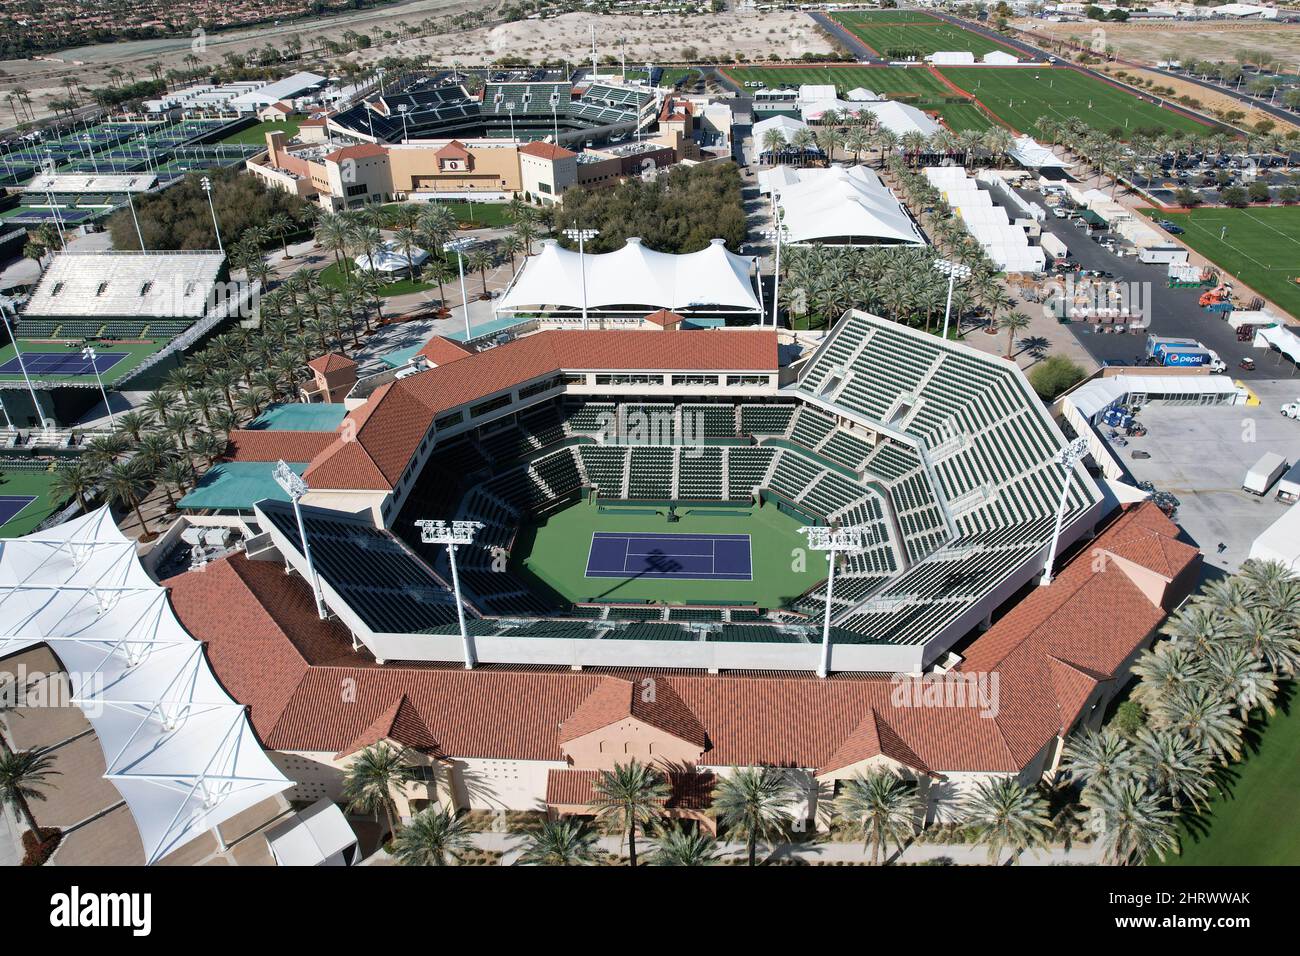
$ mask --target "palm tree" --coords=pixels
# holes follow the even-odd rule
[[[512,276],[515,270],[517,256],[522,250],[523,244],[519,236],[515,234],[507,234],[498,242],[498,248],[501,253],[509,257],[511,265]]]
[[[1135,757],[1127,740],[1114,730],[1108,727],[1098,731],[1086,729],[1070,738],[1065,749],[1063,767],[1071,776],[1087,785],[1091,785],[1131,774],[1135,765]]]
[[[128,435],[135,442],[139,443],[143,431],[152,426],[153,422],[153,417],[147,410],[133,409],[117,417],[117,427]]]
[[[1016,853],[1043,844],[1052,830],[1046,802],[1037,791],[1021,787],[1012,777],[999,777],[991,780],[982,780],[977,783],[975,791],[964,803],[963,808],[967,823],[974,828],[974,842],[988,847],[990,864],[996,863],[1003,851],[1010,849]]]
[[[762,154],[769,156],[769,164],[777,164],[786,152],[788,145],[785,135],[781,130],[773,128],[765,132],[762,141]]]
[[[471,271],[477,271],[480,275],[482,286],[482,296],[487,297],[486,280],[486,271],[495,265],[495,258],[491,249],[480,247],[469,252],[466,258],[466,267]]]
[[[399,831],[392,842],[392,854],[401,864],[411,866],[446,866],[451,861],[458,862],[463,854],[472,847],[471,832],[464,821],[445,808],[429,807],[413,816],[410,822]]]
[[[655,839],[655,851],[650,859],[653,866],[706,866],[717,865],[720,861],[721,851],[717,841],[713,836],[700,830],[691,830],[677,826],[666,826],[661,828]]]
[[[1010,359],[1014,358],[1012,354],[1015,336],[1030,325],[1030,319],[1025,313],[1018,311],[1012,311],[1002,316],[997,322],[998,328],[1003,329],[1007,332],[1007,345],[1005,358]]]
[[[618,821],[627,836],[630,866],[637,866],[636,843],[636,830],[638,825],[645,824],[659,815],[669,792],[667,783],[658,771],[634,759],[627,764],[618,764],[610,771],[601,771],[593,786],[595,796],[591,804],[598,820]]]
[[[1160,798],[1145,787],[1141,781],[1132,777],[1108,782],[1085,793],[1085,803],[1089,809],[1089,826],[1098,838],[1105,862],[1115,865],[1143,862],[1154,853],[1163,860],[1166,853],[1177,848],[1177,839],[1174,813],[1161,805]]]
[[[1300,662],[1300,641],[1294,634],[1294,629],[1288,628],[1282,615],[1270,607],[1250,607],[1237,610],[1228,616],[1227,629],[1231,639],[1248,647],[1252,653],[1264,660],[1274,672],[1286,676],[1294,675]]]
[[[57,500],[64,501],[75,497],[82,512],[88,511],[87,497],[92,491],[97,481],[97,471],[88,461],[73,461],[57,469],[51,482],[51,497]]]
[[[1188,737],[1173,730],[1144,727],[1138,731],[1135,742],[1135,755],[1138,768],[1154,792],[1170,800],[1175,811],[1181,811],[1184,800],[1199,810],[1207,800],[1212,786],[1211,782],[1212,762],[1209,757],[1198,749]]]
[[[1163,642],[1154,648],[1144,651],[1133,665],[1132,672],[1140,679],[1133,691],[1133,698],[1152,713],[1159,713],[1166,699],[1181,688],[1195,685],[1202,680],[1205,670],[1204,660],[1196,655],[1191,647],[1181,643]]]
[[[395,835],[397,831],[396,800],[394,794],[416,779],[414,771],[408,760],[408,749],[395,747],[385,741],[358,751],[345,773],[343,780],[343,795],[350,811],[362,813],[385,814],[390,832]]]
[[[1210,753],[1223,763],[1240,758],[1240,747],[1244,724],[1233,712],[1233,702],[1222,699],[1212,687],[1192,685],[1179,688],[1161,699],[1161,706],[1153,715],[1153,726],[1181,731],[1186,734],[1200,750]]]
[[[773,767],[738,768],[734,773],[720,779],[714,791],[712,804],[719,820],[730,833],[745,838],[748,865],[756,866],[756,847],[758,840],[773,840],[784,834],[792,819],[790,805],[799,795],[784,771]]]
[[[46,799],[42,788],[51,785],[46,778],[62,773],[53,769],[54,759],[48,752],[26,751],[20,752],[6,751],[0,755],[0,803],[8,804],[21,812],[33,834],[40,834],[40,828],[30,808],[29,801]]]
[[[516,860],[516,865],[561,866],[573,866],[588,865],[594,862],[596,835],[580,821],[568,818],[555,820],[547,818],[538,829],[527,833],[522,851]]]
[[[904,839],[915,832],[919,801],[915,790],[896,775],[886,770],[877,770],[864,774],[860,773],[842,783],[841,792],[835,802],[835,811],[840,817],[862,827],[865,852],[870,845],[872,866],[879,865],[881,850],[886,849],[891,838],[902,851]]]
[[[156,536],[148,528],[139,506],[148,491],[148,484],[135,461],[114,463],[108,467],[103,480],[105,493],[109,500],[133,510],[141,529],[140,540],[151,541]]]

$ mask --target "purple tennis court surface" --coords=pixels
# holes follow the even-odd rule
[[[97,352],[93,362],[83,357],[79,350],[70,349],[66,352],[22,352],[22,361],[29,375],[92,375],[97,367],[101,376],[130,354],[123,352]],[[16,355],[0,366],[0,374],[20,375],[23,369]]]
[[[594,532],[585,577],[629,577],[692,580],[752,580],[750,536],[746,534],[678,534]]]
[[[35,496],[11,495],[0,495],[0,527],[15,517],[30,504],[36,500]]]

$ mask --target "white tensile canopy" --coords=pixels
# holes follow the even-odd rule
[[[545,241],[537,255],[529,258],[501,299],[497,312],[536,311],[550,306],[577,310],[583,306],[583,265],[579,258],[585,258],[586,304],[589,309],[615,309],[635,306],[635,311],[719,309],[749,313],[762,311],[750,276],[755,258],[731,253],[720,239],[715,239],[702,251],[679,255],[660,253],[643,246],[639,238],[629,238],[624,248],[608,253],[579,255],[577,251],[565,250],[554,240]]]
[[[46,642],[67,670],[73,702],[82,708],[98,736],[107,769],[105,775],[124,797],[139,830],[147,863],[153,863],[218,824],[293,785],[264,754],[242,706],[226,694],[210,670],[200,644],[186,632],[174,615],[165,590],[151,579],[136,556],[136,544],[121,533],[105,507],[54,528],[0,543],[0,658]]]
[[[863,166],[846,167],[834,166],[827,169],[800,169],[796,183],[775,188],[781,219],[788,232],[788,241],[795,243],[821,241],[854,244],[924,245],[924,239],[904,209],[876,173]]]
[[[404,273],[420,266],[428,259],[429,255],[424,249],[412,246],[409,260],[404,248],[396,242],[387,242],[373,250],[368,254],[364,252],[354,257],[354,262],[359,269],[369,271],[373,265],[374,272],[387,274]]]
[[[1287,356],[1292,362],[1300,364],[1300,336],[1281,324],[1259,329],[1255,334],[1253,345],[1258,348],[1272,348]]]
[[[1052,150],[1040,144],[1031,137],[1027,136],[1022,136],[1014,140],[1008,154],[1013,160],[1028,169],[1063,168],[1072,165],[1056,156]]]

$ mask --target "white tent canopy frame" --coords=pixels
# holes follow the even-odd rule
[[[83,710],[96,732],[104,754],[106,773],[128,805],[141,837],[148,865],[235,815],[293,786],[263,751],[247,719],[245,708],[224,691],[209,667],[201,645],[186,632],[171,609],[166,590],[152,580],[137,559],[135,543],[121,533],[105,507],[57,527],[0,544],[0,659],[43,643],[50,645],[68,673],[72,702]]]
[[[763,310],[755,293],[756,259],[731,253],[720,238],[698,252],[677,255],[658,252],[644,246],[639,238],[629,238],[623,248],[610,253],[580,253],[562,248],[556,240],[545,240],[537,254],[527,259],[502,296],[495,310],[499,314],[546,311],[554,308],[576,310],[584,307],[582,257],[585,261],[586,308],[597,313],[642,315],[662,308],[682,312],[758,315]]]

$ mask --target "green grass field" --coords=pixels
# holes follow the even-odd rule
[[[890,50],[914,51],[922,55],[943,51],[968,51],[979,57],[992,51],[1016,52],[1005,45],[952,24],[904,11],[879,11],[903,13],[908,19],[880,19],[855,13],[833,14],[833,18],[880,55],[887,55]]]
[[[428,283],[406,279],[400,279],[383,283],[380,293],[380,297],[387,297],[421,292],[437,288],[437,283]],[[345,288],[346,284],[343,272],[337,263],[333,263],[320,272],[320,281],[325,285],[338,290]],[[355,269],[353,273],[355,279]]]
[[[126,352],[126,356],[111,368],[102,373],[103,385],[111,387],[139,365],[143,360],[158,351],[169,339],[123,343],[100,341],[92,343],[97,352],[101,354]],[[76,339],[73,348],[62,342],[30,341],[19,338],[19,346],[24,356],[40,353],[77,354],[82,346],[82,339]],[[32,380],[43,380],[63,383],[96,385],[94,374],[76,375],[43,375],[33,368],[28,370]],[[7,344],[0,348],[0,367],[16,357],[13,344]],[[0,380],[21,382],[23,378],[20,370],[9,373],[0,373]]]
[[[1201,819],[1181,832],[1182,854],[1168,857],[1165,866],[1275,866],[1300,864],[1300,821],[1295,812],[1296,793],[1300,790],[1300,709],[1292,697],[1289,712],[1280,711],[1260,729],[1257,748],[1252,748],[1244,762],[1231,768],[1236,777],[1226,786],[1228,792],[1217,796]]]
[[[1222,270],[1246,283],[1295,317],[1300,318],[1300,285],[1294,281],[1300,274],[1300,206],[1269,206],[1253,208],[1200,208],[1187,213],[1168,213],[1152,209],[1142,209],[1143,213],[1152,218],[1167,219],[1183,227],[1185,232],[1178,238],[1213,262]]]
[[[496,202],[445,202],[441,204],[452,212],[456,217],[462,228],[504,227],[512,224],[507,214],[507,204]],[[384,206],[384,211],[391,213],[399,204],[392,203]]]
[[[749,603],[768,608],[793,600],[825,577],[825,561],[810,555],[805,571],[792,571],[793,549],[806,547],[806,540],[798,531],[801,523],[770,504],[750,510],[703,507],[705,511],[736,510],[741,516],[695,514],[690,508],[678,510],[682,520],[670,525],[664,515],[629,514],[616,510],[604,511],[585,501],[546,517],[541,524],[522,528],[514,548],[518,570],[571,601],[585,600],[679,603]],[[643,580],[584,576],[593,532],[634,532],[750,534],[753,577],[751,581],[669,580]]]
[[[64,502],[52,500],[50,488],[54,478],[54,471],[0,471],[0,496],[36,496],[34,500],[0,527],[0,538],[12,538],[27,534],[63,506]]]
[[[301,116],[291,116],[282,121],[271,121],[261,122],[224,138],[218,142],[222,144],[249,145],[265,146],[265,134],[269,132],[281,131],[285,133],[287,139],[291,139],[298,133]]]
[[[952,67],[939,69],[945,78],[977,98],[996,115],[1017,131],[1038,134],[1037,121],[1046,116],[1064,119],[1076,117],[1102,131],[1117,131],[1118,138],[1124,138],[1124,130],[1153,129],[1210,132],[1209,125],[1141,99],[1129,92],[1069,68],[985,67]]]
[[[936,24],[945,22],[929,14],[914,10],[885,9],[836,13],[830,16],[846,25],[891,23]]]

